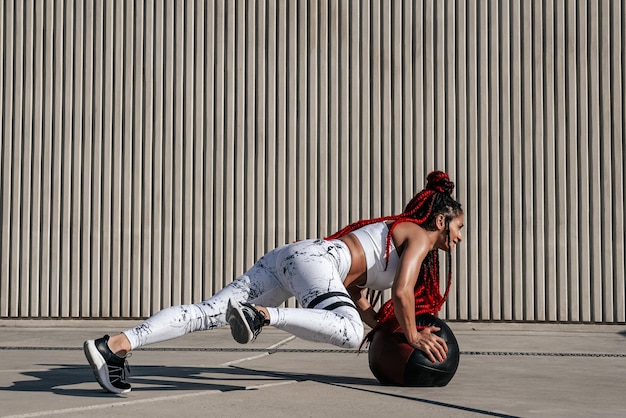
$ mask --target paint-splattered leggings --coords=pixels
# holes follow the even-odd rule
[[[359,346],[363,337],[363,325],[357,310],[343,284],[351,264],[349,249],[342,241],[308,240],[282,246],[270,252],[257,261],[253,267],[209,299],[197,304],[174,306],[160,311],[139,325],[124,332],[134,349],[146,345],[179,337],[191,332],[209,330],[226,325],[225,314],[229,297],[242,302],[248,302],[267,307],[270,315],[270,324],[306,340],[330,343],[341,347],[354,348]],[[302,308],[276,308],[291,296],[295,296]]]

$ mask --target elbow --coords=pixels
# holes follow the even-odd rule
[[[413,290],[405,286],[406,287],[393,287],[392,290],[392,299],[395,301],[400,301],[409,299],[413,300],[414,296],[414,294]]]

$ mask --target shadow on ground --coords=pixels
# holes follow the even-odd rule
[[[302,381],[311,380],[327,383],[334,383],[346,385],[377,385],[377,380],[352,377],[327,375],[291,374],[269,373],[255,370],[233,367],[220,367],[216,368],[200,367],[156,366],[147,365],[145,366],[133,366],[131,376],[129,380],[133,385],[133,392],[150,391],[182,391],[199,390],[208,391],[215,390],[225,392],[239,390],[244,390],[252,386],[290,380]],[[92,382],[96,383],[90,368],[82,365],[38,364],[47,370],[32,370],[21,373],[28,379],[14,382],[12,386],[0,387],[1,391],[38,392],[50,392],[61,395],[72,396],[119,396],[99,390],[72,389],[71,386]]]
[[[145,391],[219,391],[223,392],[248,390],[255,386],[287,381],[312,381],[384,396],[441,406],[456,410],[468,411],[490,416],[507,417],[511,416],[488,411],[469,408],[459,405],[444,403],[428,399],[397,394],[382,386],[373,378],[363,378],[344,376],[290,372],[278,372],[262,371],[234,366],[213,368],[200,367],[158,366],[147,365],[133,367],[131,381],[134,393]],[[108,393],[100,389],[80,389],[71,387],[85,383],[95,382],[91,369],[85,365],[38,364],[48,369],[22,372],[26,379],[14,382],[12,386],[0,387],[0,391],[43,392],[64,396],[99,398],[121,398],[126,396]]]

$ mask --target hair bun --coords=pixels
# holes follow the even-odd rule
[[[433,171],[427,175],[427,181],[426,190],[430,190],[441,193],[451,194],[455,186],[454,182],[451,181],[447,173],[440,171]]]

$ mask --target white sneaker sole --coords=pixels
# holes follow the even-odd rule
[[[242,310],[241,304],[233,299],[229,299],[226,315],[226,319],[230,326],[232,336],[238,343],[243,344],[248,343],[254,339],[254,334],[248,323]]]
[[[83,347],[85,355],[91,367],[95,377],[102,388],[109,392],[118,394],[130,392],[132,389],[120,389],[115,387],[110,384],[108,368],[106,362],[96,347],[94,340],[89,340],[84,342],[84,346]]]

